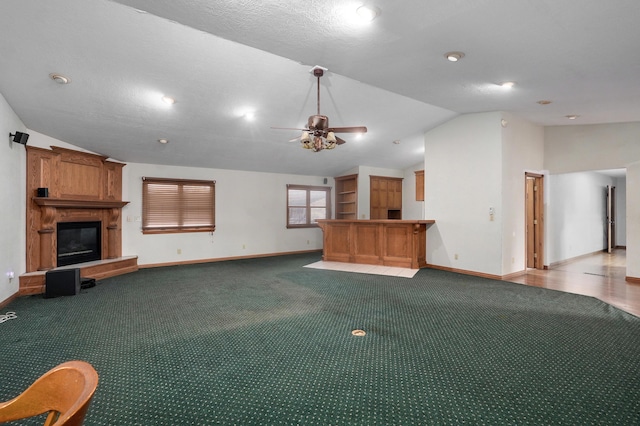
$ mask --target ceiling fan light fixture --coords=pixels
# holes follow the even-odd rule
[[[455,51],[451,52],[449,52],[444,55],[447,60],[451,62],[456,62],[463,58],[465,55],[463,52]]]
[[[377,18],[381,14],[380,9],[374,6],[362,5],[355,10],[357,14],[361,20],[366,22],[370,22]]]
[[[308,132],[305,131],[304,130],[300,139],[302,143],[308,143],[310,141],[310,137]]]

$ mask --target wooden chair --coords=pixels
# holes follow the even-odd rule
[[[53,425],[57,426],[62,425],[73,426],[82,425],[89,405],[98,384],[98,375],[96,371],[89,363],[82,361],[69,361],[55,367],[44,374],[20,395],[13,399],[5,402],[0,402],[0,423],[41,415],[45,413],[49,413],[44,424],[46,426]]]

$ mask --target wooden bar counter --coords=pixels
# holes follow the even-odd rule
[[[380,265],[418,269],[426,266],[426,228],[435,220],[321,220],[317,221],[323,232],[323,260],[352,263]]]

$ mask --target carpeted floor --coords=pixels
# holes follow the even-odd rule
[[[17,318],[0,324],[3,353],[0,362],[0,401],[12,398],[52,366],[71,359],[83,359],[95,365],[101,380],[86,419],[86,425],[427,425],[481,424],[546,425],[588,424],[619,425],[640,424],[640,319],[593,298],[427,269],[420,270],[413,279],[303,268],[321,257],[318,253],[152,269],[103,280],[76,296],[45,299],[39,296],[18,298],[2,311],[16,311]],[[366,336],[353,336],[353,329],[364,329]]]

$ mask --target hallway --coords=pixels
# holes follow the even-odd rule
[[[596,253],[557,265],[548,270],[540,270],[530,269],[523,275],[509,281],[528,285],[595,297],[633,315],[640,316],[640,285],[625,281],[626,271],[626,249],[616,249],[611,254],[604,252]]]

